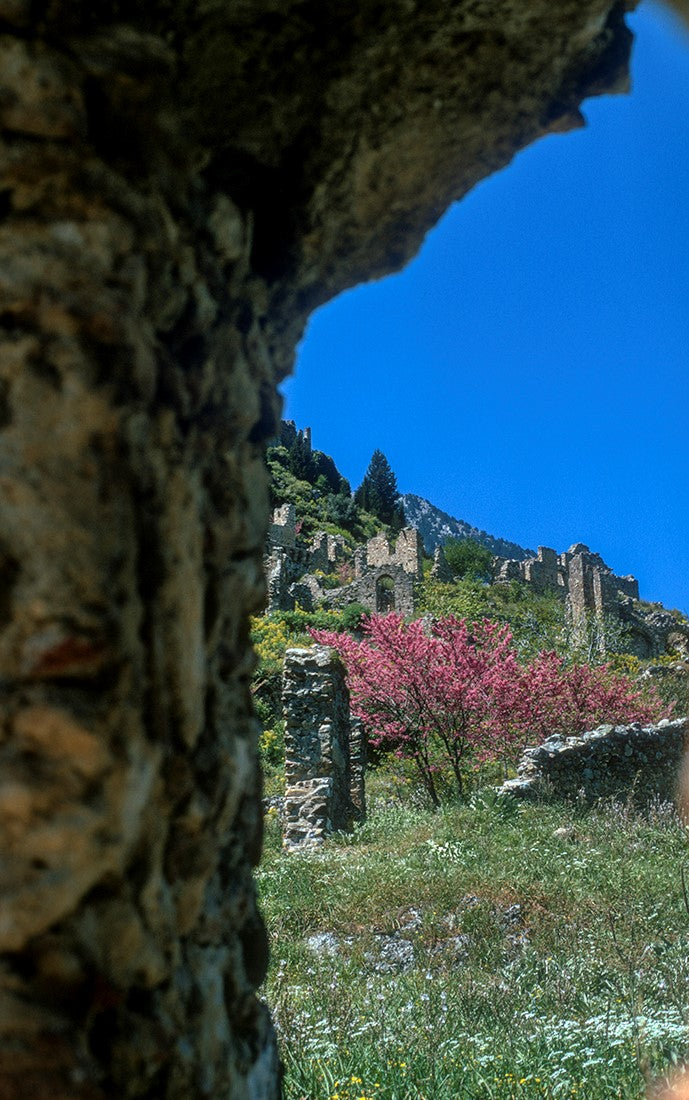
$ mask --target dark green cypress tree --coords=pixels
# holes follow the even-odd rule
[[[299,431],[296,435],[294,441],[289,449],[288,460],[288,467],[295,477],[309,482],[313,482],[314,468],[314,464],[311,452],[306,442],[303,432]]]
[[[355,502],[363,509],[375,515],[384,523],[399,529],[404,525],[404,512],[399,496],[396,477],[385,455],[378,448],[372,455],[365,477],[355,494]]]

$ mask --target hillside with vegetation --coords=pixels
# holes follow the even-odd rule
[[[658,1090],[689,1058],[689,922],[679,870],[687,856],[686,830],[670,805],[655,805],[642,812],[623,802],[530,805],[482,792],[433,813],[419,804],[412,786],[379,769],[369,776],[369,819],[350,834],[337,834],[317,852],[285,853],[276,812],[268,812],[266,853],[258,873],[259,894],[269,931],[272,961],[264,992],[276,1022],[285,1069],[285,1100],[643,1100],[679,1100],[685,1093]]]
[[[521,582],[492,583],[493,546],[461,531],[444,542],[449,576],[432,578],[428,557],[418,584],[416,617],[406,622],[398,615],[368,618],[360,605],[275,612],[252,621],[259,662],[252,689],[259,718],[267,800],[266,853],[257,877],[273,958],[264,991],[279,1031],[287,1100],[527,1100],[534,1098],[597,1100],[680,1097],[668,1084],[689,1058],[689,903],[680,869],[686,857],[686,828],[673,805],[625,800],[523,803],[495,789],[510,774],[524,742],[606,721],[646,720],[689,713],[687,664],[671,654],[650,664],[629,653],[624,623],[592,619],[575,636],[557,592],[537,592]],[[353,710],[368,721],[371,749],[367,779],[368,818],[349,833],[336,833],[318,849],[287,853],[282,847],[278,806],[284,787],[284,747],[280,689],[284,650],[316,640],[335,647],[349,668]],[[294,503],[303,546],[320,530],[341,536],[348,548],[383,531],[392,540],[405,520],[394,473],[378,451],[355,492],[329,456],[311,449],[308,437],[289,428],[269,451],[273,504]],[[346,560],[329,581],[340,584],[348,573]]]
[[[417,617],[466,619],[470,622],[487,620],[510,631],[516,652],[524,663],[543,651],[551,651],[564,661],[598,665],[611,662],[615,669],[637,678],[644,670],[645,664],[627,651],[629,636],[624,624],[610,618],[604,622],[592,615],[584,635],[575,635],[561,595],[553,591],[538,592],[518,581],[491,584],[491,565],[496,544],[514,547],[524,555],[527,550],[487,535],[488,544],[470,537],[448,538],[443,545],[450,573],[449,579],[439,580],[432,576],[430,556],[423,563],[423,578],[417,586]],[[309,433],[297,430],[292,422],[283,422],[280,435],[268,451],[272,505],[293,504],[297,515],[298,542],[305,547],[318,530],[342,537],[350,555],[358,543],[384,532],[392,541],[405,521],[404,502],[421,498],[399,497],[395,475],[383,453],[375,451],[365,477],[354,492],[330,455],[312,448]],[[351,631],[359,628],[365,608],[355,603],[338,610],[327,609],[280,611],[254,619],[254,639],[260,662],[254,685],[255,701],[266,732],[263,737],[274,746],[273,757],[278,760],[281,737],[280,689],[281,662],[288,645],[311,644],[310,630]],[[659,664],[667,666],[654,681],[664,702],[675,701],[682,714],[689,708],[685,673],[675,670],[672,653]],[[318,577],[325,590],[346,583],[352,576],[351,557],[340,564],[332,575]],[[605,650],[600,643],[603,628],[605,632]]]

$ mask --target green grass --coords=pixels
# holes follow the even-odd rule
[[[689,1055],[689,920],[682,897],[681,868],[688,852],[686,832],[669,808],[658,807],[642,816],[623,806],[520,805],[512,800],[477,794],[470,804],[434,813],[386,800],[352,836],[334,836],[319,852],[286,855],[281,848],[278,822],[268,817],[266,855],[257,879],[272,943],[272,964],[264,992],[277,1024],[286,1071],[285,1100],[356,1100],[373,1097],[389,1100],[525,1097],[640,1098],[648,1081]],[[334,934],[324,947],[308,940],[317,933]],[[391,952],[399,954],[401,970],[391,969]]]

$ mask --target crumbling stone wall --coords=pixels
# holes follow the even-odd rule
[[[0,875],[0,1094],[7,1100],[95,1100],[106,1096],[269,1100],[278,1093],[275,1047],[265,1013],[254,996],[267,960],[250,874],[261,848],[260,788],[251,702],[248,617],[264,600],[261,560],[269,516],[263,445],[277,430],[276,384],[288,371],[309,311],[346,287],[397,268],[409,258],[447,205],[542,134],[580,125],[579,104],[588,95],[625,88],[630,39],[622,5],[611,0],[501,0],[497,3],[329,0],[308,6],[297,0],[103,2],[0,0],[0,648],[3,860]]]
[[[393,610],[404,616],[411,615],[415,612],[415,577],[400,565],[383,565],[376,568],[367,567],[362,576],[343,588],[331,591],[327,595],[332,607],[344,606],[355,601],[370,611],[383,613]]]
[[[386,535],[382,533],[369,540],[366,545],[367,564],[369,568],[376,569],[383,567],[389,568],[398,566],[417,580],[422,580],[423,544],[419,533],[414,527],[407,527],[400,530],[393,547]]]
[[[639,602],[638,581],[632,575],[617,576],[598,554],[591,552],[586,545],[579,543],[559,555],[551,548],[539,547],[537,557],[522,561],[498,558],[494,559],[493,574],[497,583],[508,583],[513,580],[527,584],[539,593],[550,592],[560,595],[566,600],[567,612],[574,636],[586,641],[592,618],[597,621],[600,647],[604,650],[610,621],[618,620],[626,631],[625,648],[640,657],[659,657],[669,650],[681,653],[689,651],[689,624],[680,622],[676,616],[661,610],[648,611]]]
[[[353,557],[354,580],[336,589],[324,589],[315,571],[329,572],[346,559],[346,546],[343,538],[318,531],[307,547],[296,547],[296,515],[293,505],[284,505],[273,513],[273,521],[269,533],[265,568],[268,581],[268,611],[292,610],[297,604],[306,611],[313,611],[319,603],[329,607],[342,607],[357,601],[373,613],[393,609],[405,615],[412,615],[415,609],[415,585],[422,577],[422,542],[417,529],[407,528],[401,530],[393,547],[386,535],[380,534],[355,549]]]
[[[271,524],[269,530],[268,539],[272,549],[282,548],[295,551],[297,537],[296,526],[297,522],[295,504],[287,502],[274,510]]]
[[[430,574],[433,579],[442,583],[449,583],[453,580],[454,574],[448,563],[442,546],[437,546],[434,552],[433,563]]]
[[[657,724],[643,727],[637,724],[616,727],[605,725],[577,736],[562,738],[554,735],[538,746],[526,750],[518,767],[518,777],[505,783],[502,790],[523,797],[549,796],[573,798],[582,793],[590,802],[605,796],[629,797],[641,803],[657,798],[668,802],[679,797],[678,785],[681,767],[689,736],[689,718],[673,720],[664,719]]]
[[[289,848],[321,843],[329,832],[350,827],[354,815],[351,798],[352,777],[350,759],[350,724],[349,695],[343,663],[335,651],[323,646],[287,649],[284,662],[282,699],[285,727],[286,786],[284,808],[284,843]],[[360,780],[360,737],[357,749],[357,787]]]
[[[638,583],[633,576],[616,576],[598,554],[591,552],[586,545],[577,542],[561,555],[549,547],[539,547],[537,557],[521,560],[494,558],[494,578],[499,584],[515,579],[527,584],[538,592],[556,592],[569,597],[575,617],[588,611],[601,612],[615,610],[619,599],[618,593],[637,600],[639,596]]]

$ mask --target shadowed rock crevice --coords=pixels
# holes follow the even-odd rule
[[[0,1094],[5,1098],[267,1098],[278,1095],[277,1061],[270,1023],[254,992],[265,968],[265,943],[250,876],[261,844],[260,783],[249,688],[248,616],[265,600],[261,558],[269,516],[263,441],[274,433],[280,408],[275,383],[287,373],[310,309],[347,286],[392,270],[407,260],[448,204],[543,133],[579,125],[582,96],[625,87],[628,44],[622,5],[603,0],[316,2],[312,0],[156,0],[152,3],[0,0],[0,682],[2,686],[0,930]]]

